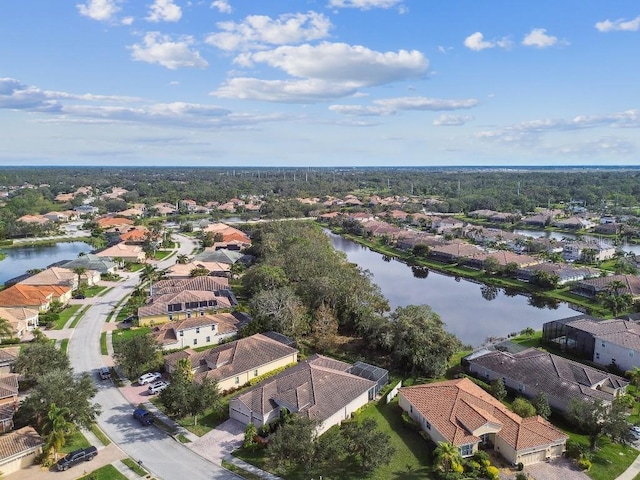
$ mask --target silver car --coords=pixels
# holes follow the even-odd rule
[[[153,372],[149,373],[146,373],[140,376],[138,380],[138,384],[143,385],[151,383],[160,380],[161,376],[162,376],[161,373],[157,372]]]
[[[148,387],[148,391],[150,395],[154,395],[157,394],[163,390],[168,387],[168,382],[164,381],[157,381],[152,384]]]

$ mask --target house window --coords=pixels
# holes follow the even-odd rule
[[[410,413],[413,413],[413,408],[411,404],[410,407]]]
[[[173,320],[173,316],[171,313],[169,316],[169,321],[172,321]]]
[[[631,350],[629,352],[629,357],[634,357],[634,352],[635,351]]]
[[[525,385],[523,383],[519,383],[518,388],[519,392],[524,392],[525,390]]]
[[[235,384],[239,384],[239,377],[235,377]]]
[[[191,312],[187,312],[186,316],[187,318],[191,318]]]
[[[216,327],[216,325],[212,325],[211,330],[214,331],[215,331]]]
[[[180,337],[183,337],[184,335],[184,331],[180,331],[179,334]]]
[[[426,429],[430,430],[431,429],[431,425],[430,422],[426,421],[425,422]]]
[[[210,336],[207,336],[206,338],[206,342],[209,343],[210,343],[211,339],[210,341]]]
[[[473,455],[473,445],[475,444],[467,444],[459,447],[460,453],[462,457],[468,457]]]
[[[600,358],[600,354],[598,353],[596,353],[596,359],[599,359]]]
[[[196,334],[199,334],[200,333],[200,329],[198,328],[196,328]]]
[[[204,311],[200,311],[200,316],[204,316],[205,314],[205,312]]]
[[[257,377],[258,375],[258,370],[256,370],[258,369],[254,370],[254,377]]]
[[[197,345],[198,341],[197,337],[196,339],[193,340],[193,345]]]
[[[605,342],[603,342],[605,341],[601,342],[601,346],[604,348],[605,348]]]

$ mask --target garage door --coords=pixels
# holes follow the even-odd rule
[[[543,462],[546,460],[546,450],[524,454],[519,457],[519,462],[521,462],[525,465],[528,465],[536,463]]]
[[[244,425],[246,425],[251,422],[250,421],[250,416],[238,410],[231,408],[230,409],[229,414],[231,419],[232,418],[239,421]]]

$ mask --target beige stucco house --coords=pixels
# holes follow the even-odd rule
[[[472,456],[482,444],[483,448],[490,448],[501,454],[507,461],[514,465],[521,463],[527,465],[562,456],[568,436],[540,416],[523,418],[512,412],[503,404],[467,378],[461,379],[399,388],[399,406],[413,418],[434,442],[448,442],[458,447],[463,458]]]
[[[251,380],[274,370],[297,362],[298,350],[261,334],[257,334],[244,338],[200,352],[189,349],[170,354],[165,357],[165,368],[170,374],[175,368],[179,359],[186,358],[190,360],[196,381],[201,381],[205,378],[217,381],[220,390],[224,391],[243,386]]]
[[[220,342],[237,334],[237,326],[241,321],[231,313],[220,313],[195,317],[180,321],[165,323],[154,328],[150,335],[152,335],[164,350],[178,349],[188,347],[199,347],[219,344]]]
[[[6,476],[28,466],[32,465],[36,457],[42,452],[43,440],[33,427],[27,426],[0,436],[0,471]]]
[[[318,422],[317,434],[321,434],[330,428],[350,418],[351,414],[374,398],[376,382],[350,373],[352,365],[322,356],[314,355],[306,360],[281,372],[273,377],[267,379],[231,400],[229,404],[229,416],[244,424],[253,423],[257,426],[265,425],[278,419],[283,409],[309,418]]]

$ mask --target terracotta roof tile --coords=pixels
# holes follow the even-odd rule
[[[0,459],[6,459],[11,457],[37,448],[42,446],[44,442],[33,427],[27,426],[4,435],[0,436]]]

